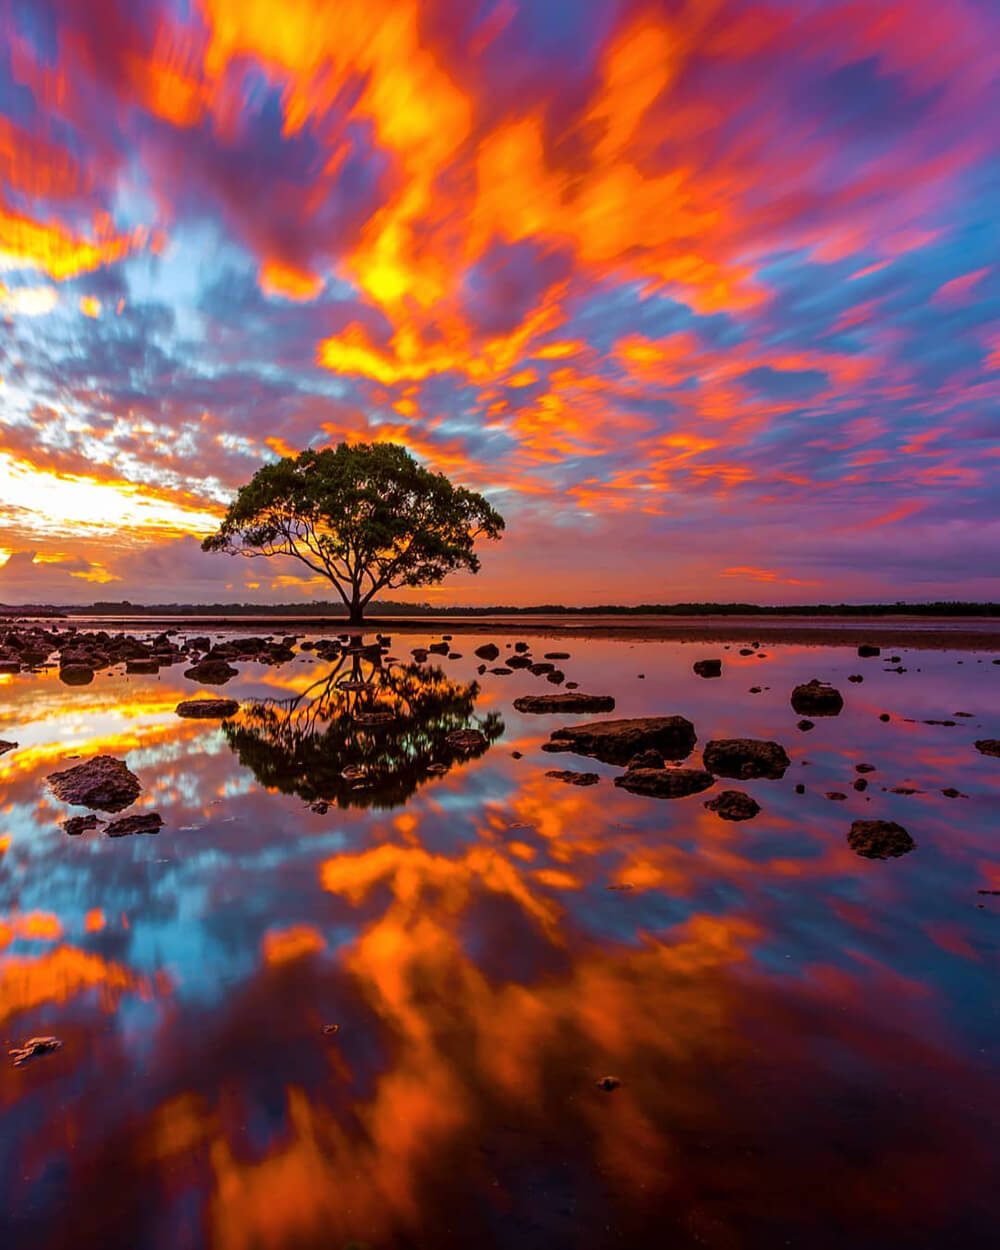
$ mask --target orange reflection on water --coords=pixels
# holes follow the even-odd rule
[[[151,995],[151,986],[147,978],[136,976],[122,965],[106,960],[99,955],[66,945],[38,957],[6,956],[0,959],[0,1020],[48,1002],[62,1003],[85,990],[100,990],[102,1006],[107,1011],[114,1010],[121,995],[127,992],[147,997]]]
[[[266,932],[262,940],[261,947],[264,959],[270,964],[280,964],[300,957],[306,954],[315,953],[324,949],[327,941],[314,926],[302,924],[283,929],[271,929]]]

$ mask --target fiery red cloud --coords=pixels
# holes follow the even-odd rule
[[[141,0],[0,0],[0,337],[0,600],[91,598],[96,581],[117,597],[157,598],[165,576],[181,598],[291,598],[290,568],[266,575],[203,558],[196,544],[235,487],[272,456],[341,439],[397,439],[430,464],[490,495],[510,524],[479,580],[449,583],[445,598],[473,602],[996,596],[1000,283],[995,205],[1000,191],[1000,13],[980,0],[679,0],[671,4],[597,0],[430,0]]]

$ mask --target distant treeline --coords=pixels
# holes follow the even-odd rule
[[[443,606],[384,601],[370,604],[366,614],[371,617],[473,616],[477,617],[526,615],[689,616],[841,616],[850,617],[916,615],[937,617],[1000,616],[1000,604],[956,601],[937,601],[932,603],[820,604],[769,606],[741,602],[729,603],[696,602],[626,606],[615,604],[573,607],[557,604],[544,604],[525,607],[502,605],[479,607]],[[135,604],[127,601],[99,601],[90,606],[70,606],[57,609],[70,615],[229,616],[317,616],[338,618],[346,615],[343,605],[336,601],[315,601],[277,604],[233,603],[197,604],[177,603]],[[37,609],[6,609],[29,614]]]

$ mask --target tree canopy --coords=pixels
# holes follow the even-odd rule
[[[202,549],[252,557],[290,556],[335,585],[353,624],[362,622],[365,607],[381,590],[434,584],[461,568],[477,573],[481,563],[473,548],[478,537],[500,538],[505,521],[483,496],[419,465],[403,446],[391,443],[341,445],[334,448],[306,452],[263,466],[237,494],[218,530],[203,541]]]

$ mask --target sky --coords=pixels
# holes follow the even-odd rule
[[[484,547],[482,571],[409,596],[441,604],[1000,599],[1000,21],[994,0],[133,0],[0,0],[0,602],[293,600],[336,597],[328,585],[301,580],[293,563],[235,560],[199,550],[237,488],[269,459],[344,441],[401,441],[425,464],[486,495],[508,520],[503,542]]]

